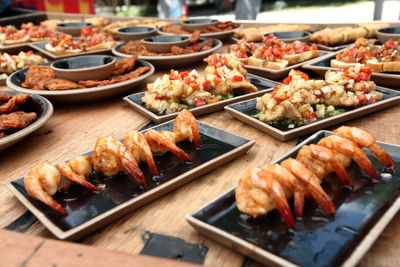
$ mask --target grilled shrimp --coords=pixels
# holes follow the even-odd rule
[[[61,174],[59,170],[48,161],[40,162],[34,165],[34,166],[29,173],[24,179],[24,185],[27,193],[31,196],[37,199],[55,210],[60,213],[65,215],[66,213],[65,209],[56,201],[50,196],[54,195],[56,193],[61,183]]]
[[[158,171],[154,161],[152,152],[150,147],[143,134],[138,131],[130,131],[126,137],[124,139],[124,143],[128,150],[130,151],[132,155],[136,160],[138,162],[146,161],[151,171],[154,175],[158,175]]]
[[[185,140],[189,140],[190,142],[194,142],[196,147],[199,148],[200,146],[200,138],[197,121],[193,115],[189,110],[185,109],[179,113],[174,122],[174,126],[175,142],[179,142]]]
[[[354,142],[361,147],[365,147],[369,149],[374,155],[383,165],[390,167],[394,166],[394,161],[392,157],[386,152],[377,144],[374,136],[362,129],[355,127],[342,126],[337,129],[333,131],[333,134],[350,140]]]
[[[63,191],[67,191],[69,188],[72,181],[93,190],[101,190],[95,186],[91,183],[86,180],[87,177],[89,177],[93,169],[92,160],[90,156],[79,156],[72,159],[67,162],[60,163],[57,166],[62,175],[68,179],[64,184],[62,188]]]
[[[108,176],[116,175],[118,172],[127,170],[131,175],[139,184],[143,185],[147,185],[144,175],[140,169],[136,160],[124,145],[119,141],[112,137],[109,136],[105,137],[100,137],[97,141],[94,150],[93,161],[93,165],[96,171],[103,173]]]

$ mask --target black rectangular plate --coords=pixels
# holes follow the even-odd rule
[[[67,216],[63,216],[35,199],[29,196],[25,190],[23,183],[23,177],[11,182],[11,186],[18,190],[26,199],[55,225],[64,231],[70,230],[108,211],[129,200],[131,200],[144,194],[159,186],[164,184],[185,173],[192,170],[202,168],[202,165],[239,147],[250,141],[248,140],[202,123],[198,122],[201,139],[201,145],[200,149],[196,149],[192,143],[186,142],[182,142],[178,144],[193,160],[190,164],[183,162],[170,153],[155,156],[155,161],[161,176],[152,176],[146,164],[140,164],[140,167],[149,183],[147,187],[140,187],[129,174],[121,173],[111,177],[107,177],[99,173],[93,172],[88,180],[97,185],[102,184],[106,185],[105,189],[100,191],[93,191],[79,185],[73,184],[67,194],[59,191],[52,197],[65,208],[68,214]],[[171,121],[152,128],[158,131],[166,130],[170,131],[173,130],[173,122]]]
[[[162,114],[156,111],[147,109],[145,103],[141,100],[145,93],[146,92],[142,92],[129,95],[124,98],[129,103],[136,109],[140,112],[140,109],[144,109],[148,111],[151,115],[149,118],[158,123],[174,118],[179,113],[166,114]],[[268,89],[274,87],[281,83],[271,80],[248,73],[246,77],[248,80],[260,90],[256,93],[260,93],[260,91]],[[205,111],[206,110],[213,106],[218,105],[225,102],[228,104],[233,102],[235,97],[230,99],[218,101],[217,103],[209,104],[200,107],[190,106],[189,109],[192,113],[196,115],[205,114],[210,113]],[[200,110],[204,110],[200,114],[196,111]],[[148,114],[142,113],[144,115],[148,117]]]
[[[377,102],[368,104],[367,105],[351,109],[341,114],[334,116],[325,118],[290,129],[284,126],[275,126],[264,123],[251,116],[260,113],[256,108],[256,99],[251,99],[226,106],[227,110],[232,109],[242,114],[246,119],[251,121],[254,120],[263,124],[259,127],[264,127],[266,132],[270,133],[271,132],[275,133],[276,137],[282,135],[279,139],[285,141],[295,137],[309,133],[344,121],[358,117],[370,112],[396,104],[400,102],[400,92],[398,91],[382,87],[378,87],[375,89],[383,94],[383,98]],[[357,113],[363,113],[358,115]],[[243,122],[247,122],[244,119]]]
[[[397,198],[400,191],[400,151],[398,146],[381,143],[380,145],[395,159],[396,169],[391,179],[385,179],[372,181],[353,163],[347,170],[354,184],[354,188],[342,186],[335,175],[329,175],[323,184],[325,190],[332,198],[337,209],[335,217],[329,217],[313,201],[306,201],[304,218],[296,220],[296,231],[289,229],[281,219],[279,213],[275,211],[261,217],[253,218],[239,211],[235,203],[234,190],[228,192],[196,212],[192,217],[205,223],[211,227],[217,238],[219,234],[216,230],[221,231],[228,235],[233,236],[296,264],[303,266],[340,266],[357,246],[363,240],[374,225]],[[325,131],[321,131],[308,139],[302,145],[314,144],[332,133]],[[384,169],[371,154],[366,153],[378,171],[382,173]],[[295,157],[301,145],[287,155],[276,162],[278,163],[290,157]]]

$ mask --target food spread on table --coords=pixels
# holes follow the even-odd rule
[[[21,51],[16,55],[11,55],[7,53],[0,54],[0,79],[6,78],[11,74],[16,71],[32,65],[35,65],[48,62],[44,58],[37,54],[36,54],[32,51],[25,52]]]
[[[242,66],[241,62],[232,56],[228,55],[224,55],[212,54],[205,60],[208,64],[204,71],[203,75],[199,74],[196,70],[181,72],[172,69],[169,74],[165,74],[151,83],[147,85],[147,90],[142,99],[148,109],[162,113],[173,113],[189,107],[197,107],[220,101],[224,99],[231,98],[238,94],[244,94],[258,91],[258,88],[251,84],[245,77],[247,72]]]
[[[255,117],[260,120],[269,124],[274,125],[284,126],[292,128],[321,119],[337,115],[345,112],[349,109],[381,100],[383,96],[380,92],[375,90],[376,86],[374,82],[370,80],[371,70],[367,67],[363,67],[359,64],[352,68],[338,70],[334,71],[330,70],[326,72],[324,80],[319,80],[309,79],[308,75],[298,70],[291,70],[288,77],[284,79],[284,84],[276,86],[272,92],[265,94],[257,99],[256,109],[260,112]]]
[[[49,40],[53,32],[53,31],[43,26],[37,26],[30,22],[29,23],[25,23],[21,25],[20,29],[12,25],[0,26],[0,44],[5,45],[12,45],[30,42],[35,42]]]
[[[282,69],[290,65],[292,65],[317,57],[319,54],[316,45],[309,45],[303,42],[297,41],[290,43],[286,43],[278,40],[274,34],[270,34],[262,40],[261,44],[254,43],[243,40],[238,41],[237,44],[231,45],[227,52],[234,55],[247,65],[261,67],[272,69]]]
[[[295,229],[295,222],[287,200],[294,197],[294,208],[297,216],[302,217],[304,210],[304,197],[311,197],[319,204],[326,213],[333,216],[336,210],[335,206],[321,186],[322,180],[330,173],[334,172],[344,185],[352,186],[352,182],[349,178],[346,168],[351,164],[352,160],[373,179],[380,179],[373,165],[362,148],[367,148],[384,167],[394,167],[394,159],[376,143],[374,136],[360,128],[343,126],[333,131],[332,135],[322,138],[317,144],[305,145],[298,152],[296,158],[291,157],[278,164],[268,164],[260,168],[256,167],[247,169],[241,178],[235,190],[236,203],[239,210],[244,213],[257,217],[266,214],[274,209],[278,210],[286,224],[291,228]]]
[[[57,78],[55,73],[50,66],[42,65],[30,66],[26,73],[25,81],[21,85],[25,88],[36,90],[48,90],[55,91],[62,90],[81,89],[109,85],[125,81],[136,78],[150,70],[150,67],[140,67],[136,68],[137,59],[135,56],[117,61],[114,68],[112,75],[108,80],[86,80],[78,81],[77,83],[69,80]]]
[[[400,45],[399,40],[395,41],[391,39],[381,45],[376,45],[374,41],[362,38],[361,38],[356,41],[354,45],[345,49],[344,51],[337,54],[335,59],[331,60],[331,67],[346,68],[351,67],[359,63],[367,66],[374,72],[400,72]]]
[[[181,55],[195,53],[209,50],[209,49],[213,48],[213,40],[209,39],[205,40],[200,40],[200,33],[196,33],[191,36],[190,43],[185,47],[181,47],[174,45],[170,47],[170,52],[164,53],[160,53],[148,50],[141,40],[134,41],[130,41],[124,45],[120,48],[120,52],[131,55],[138,56],[168,56]]]
[[[243,39],[248,42],[261,42],[264,37],[264,34],[275,32],[301,31],[302,31],[306,32],[311,30],[311,29],[310,25],[298,24],[276,24],[278,25],[273,25],[257,27],[249,27],[240,29],[236,29],[234,35],[236,38]]]
[[[86,179],[90,177],[93,170],[107,176],[113,177],[120,172],[128,172],[136,182],[142,186],[146,186],[148,182],[138,164],[141,162],[146,162],[154,176],[160,175],[155,163],[154,156],[169,152],[173,154],[182,161],[189,162],[193,160],[175,144],[186,140],[194,143],[197,148],[200,148],[200,137],[197,122],[189,110],[182,110],[174,121],[174,126],[173,131],[156,131],[152,129],[147,130],[145,134],[135,130],[129,132],[125,137],[123,143],[111,136],[106,136],[98,138],[94,147],[93,156],[78,156],[66,162],[61,163],[56,166],[52,165],[49,161],[39,162],[34,165],[27,176],[24,177],[24,185],[28,194],[60,213],[66,215],[67,213],[63,207],[58,203],[52,197],[61,187],[61,177],[68,179],[63,185],[61,189],[65,192],[68,191],[72,181],[92,190],[100,190],[105,189],[103,185],[95,185]]]

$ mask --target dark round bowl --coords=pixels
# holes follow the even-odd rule
[[[392,27],[388,27],[377,30],[377,37],[382,44],[391,39],[395,40],[395,41],[400,39],[400,26],[390,26]]]
[[[189,36],[173,35],[166,35],[164,36],[155,36],[144,38],[142,40],[143,44],[145,45],[148,50],[155,52],[161,53],[165,53],[170,52],[170,48],[173,46],[184,47],[188,45],[190,41],[190,40]]]
[[[264,36],[268,36],[270,34],[274,34],[277,38],[277,39],[282,41],[284,42],[288,42],[299,41],[304,42],[308,41],[311,35],[309,32],[297,31],[288,31],[284,32],[272,32],[264,34]]]
[[[73,36],[79,36],[81,33],[81,29],[89,26],[93,28],[93,24],[92,23],[84,22],[69,22],[67,23],[61,23],[57,24],[57,26],[56,30],[59,31],[69,34]]]
[[[51,64],[51,68],[55,71],[57,77],[73,81],[92,80],[101,80],[108,79],[113,71],[116,60],[116,58],[112,56],[102,55],[95,55],[91,56],[84,56],[68,58],[63,59],[56,61]]]
[[[152,27],[138,26],[130,26],[128,27],[124,27],[117,30],[117,35],[121,40],[126,41],[132,40],[136,40],[152,36],[156,34],[156,29]]]
[[[200,18],[196,19],[188,19],[181,22],[181,24],[185,30],[189,31],[193,31],[203,29],[210,25],[215,25],[219,23],[219,21],[215,19],[205,18]]]

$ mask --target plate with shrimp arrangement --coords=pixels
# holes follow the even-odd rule
[[[225,110],[233,117],[280,140],[285,141],[346,121],[398,104],[400,100],[400,92],[386,88],[377,86],[370,79],[371,72],[369,68],[358,66],[352,68],[326,72],[324,80],[309,79],[308,75],[298,70],[291,70],[288,77],[283,80],[284,84],[278,85],[272,90],[259,97],[225,106]]]
[[[209,63],[201,75],[197,70],[179,72],[174,69],[157,79],[152,83],[147,84],[147,91],[128,95],[124,99],[131,107],[156,123],[160,123],[175,118],[180,110],[188,108],[195,116],[211,113],[220,110],[225,106],[232,103],[262,95],[264,93],[272,90],[271,88],[280,83],[251,74],[248,74],[239,61],[230,55],[224,55],[212,54],[205,61]]]
[[[100,137],[94,145],[94,150],[88,153],[57,164],[48,161],[33,163],[31,168],[26,175],[9,183],[7,186],[20,201],[59,239],[75,240],[150,202],[208,172],[246,153],[255,142],[197,121],[190,111],[183,109],[174,121],[170,121],[140,132],[133,130],[126,134],[123,141],[119,141],[113,137],[109,136]]]
[[[237,186],[186,217],[187,221],[199,232],[264,264],[278,266],[356,266],[358,262],[368,250],[400,208],[400,146],[380,142],[365,130],[353,127],[343,126],[331,132],[327,131],[317,132],[280,159],[264,166],[253,166],[239,174],[239,181]]]
[[[37,130],[49,120],[53,112],[53,106],[48,100],[40,96],[21,93],[13,91],[0,91],[0,150],[5,149],[21,140],[31,133]]]
[[[154,67],[151,63],[133,57],[122,59],[118,57],[110,77],[105,80],[88,80],[74,81],[58,78],[55,72],[49,64],[36,65],[25,68],[14,73],[7,78],[7,86],[14,90],[24,93],[37,94],[45,97],[52,101],[61,102],[70,102],[74,103],[81,102],[88,102],[106,98],[112,96],[128,91],[141,83],[154,72]]]

